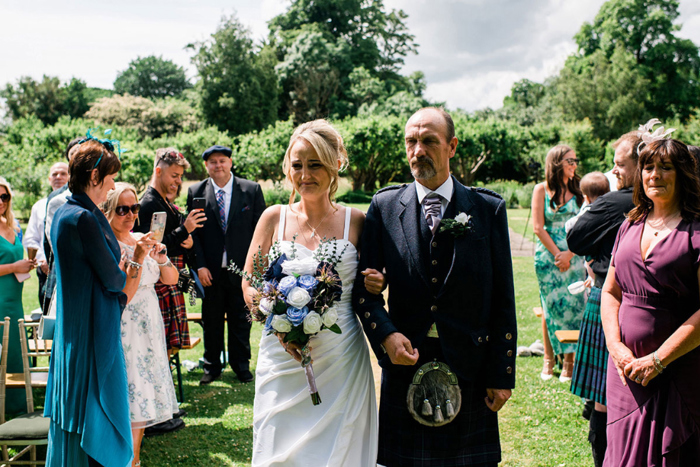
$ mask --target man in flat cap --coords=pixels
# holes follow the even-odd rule
[[[232,172],[231,148],[217,145],[209,148],[202,155],[210,178],[191,186],[188,190],[187,203],[188,212],[195,208],[195,199],[204,199],[204,211],[207,219],[202,227],[193,232],[194,245],[198,274],[205,291],[202,308],[204,339],[204,374],[200,381],[203,386],[217,379],[222,371],[221,354],[224,349],[224,316],[228,323],[228,361],[241,382],[250,382],[254,377],[249,370],[250,350],[249,337],[251,328],[241,288],[241,278],[227,269],[230,262],[243,266],[257,222],[266,207],[261,188],[257,183],[235,176]]]

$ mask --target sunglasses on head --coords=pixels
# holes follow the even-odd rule
[[[11,197],[9,194],[5,193],[4,194],[0,194],[0,200],[5,203],[7,203],[9,200],[10,202]]]
[[[184,159],[184,157],[181,153],[177,152],[169,152],[160,156],[160,159],[163,160],[169,159],[171,160]]]
[[[132,212],[131,213],[135,215],[139,213],[140,209],[140,205],[139,203],[129,206],[124,205],[115,207],[115,213],[119,216],[123,216],[127,215],[130,210]]]

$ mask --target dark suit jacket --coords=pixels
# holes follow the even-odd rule
[[[596,287],[601,288],[605,280],[609,267],[613,248],[619,227],[625,219],[628,212],[634,208],[633,195],[633,188],[629,187],[618,191],[611,192],[601,196],[592,203],[589,210],[582,215],[567,235],[567,244],[570,250],[577,255],[591,257],[593,258],[592,269],[596,276]]]
[[[197,268],[207,267],[216,281],[221,271],[221,262],[224,248],[226,248],[228,263],[232,261],[239,267],[243,268],[248,250],[256,225],[266,206],[260,184],[231,175],[234,179],[232,189],[232,194],[226,232],[223,231],[215,193],[209,178],[188,188],[187,205],[188,211],[191,211],[193,198],[206,198],[205,212],[207,219],[203,226],[192,233],[196,258]]]
[[[514,388],[515,374],[516,323],[512,266],[505,203],[496,193],[465,187],[453,177],[455,212],[471,215],[472,230],[454,240],[452,259],[443,284],[436,295],[430,285],[420,242],[420,210],[414,184],[391,187],[381,190],[374,196],[366,218],[361,244],[362,248],[353,297],[354,308],[360,319],[374,351],[384,369],[392,366],[380,343],[392,332],[402,332],[419,350],[432,323],[436,323],[446,363],[465,381],[478,381],[486,387],[502,389]],[[383,296],[369,294],[364,287],[364,277],[359,273],[368,267],[386,271],[386,279],[389,286],[389,313],[385,310]]]

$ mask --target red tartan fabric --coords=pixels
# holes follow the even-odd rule
[[[186,317],[186,307],[184,295],[174,286],[163,285],[160,281],[155,284],[155,288],[158,298],[164,325],[167,347],[181,349],[182,347],[190,344],[190,340],[188,323]],[[172,262],[179,270],[185,268],[184,255],[170,257]]]

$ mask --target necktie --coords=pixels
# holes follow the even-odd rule
[[[434,235],[436,231],[440,221],[441,217],[441,196],[435,193],[431,193],[424,198],[423,202],[425,213],[425,217],[428,225]]]
[[[223,230],[226,230],[226,223],[225,202],[224,197],[226,193],[222,190],[218,190],[216,194],[217,205],[219,209],[219,213]]]

